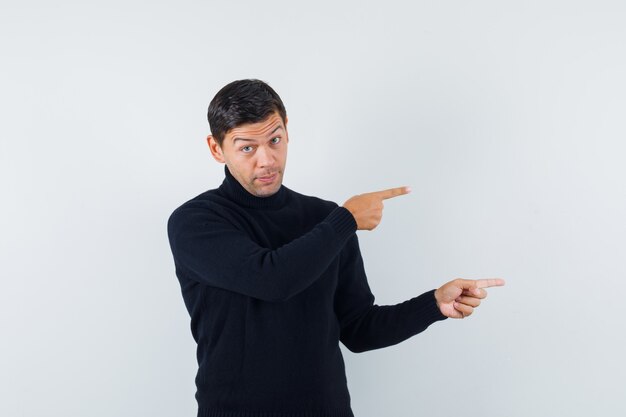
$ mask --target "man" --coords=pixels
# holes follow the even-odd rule
[[[184,301],[191,318],[191,332],[197,344],[198,373],[196,377],[198,416],[226,417],[353,416],[339,341],[353,352],[362,352],[397,344],[422,331],[437,320],[468,317],[486,296],[485,287],[504,284],[504,280],[455,280],[397,305],[375,305],[366,277],[357,237],[356,230],[373,230],[382,219],[383,200],[409,193],[407,186],[353,196],[341,206],[333,202],[295,192],[283,185],[289,139],[286,110],[278,94],[267,84],[258,80],[237,80],[223,87],[210,102],[208,113],[211,134],[206,138],[214,160],[225,164],[225,176],[222,184],[187,201],[174,211],[168,220],[168,234]]]

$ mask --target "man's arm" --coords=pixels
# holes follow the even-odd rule
[[[206,211],[192,208],[184,209],[173,213],[168,222],[168,232],[170,243],[176,266],[191,274],[193,279],[205,284],[229,290],[266,301],[284,301],[310,286],[327,268],[340,252],[348,239],[355,233],[357,225],[353,216],[345,207],[336,207],[326,218],[307,233],[283,246],[273,250],[259,246],[245,233],[215,216],[206,215]]]
[[[340,207],[336,207],[325,219],[304,235],[274,250],[262,247],[249,238],[246,234],[214,214],[207,213],[206,209],[188,207],[176,209],[168,221],[168,236],[177,269],[181,268],[192,275],[193,280],[267,301],[284,301],[308,287],[321,275],[339,253],[350,236],[358,229],[372,230],[378,225],[382,217],[383,200],[405,194],[410,191],[406,186],[353,196]]]
[[[346,244],[340,256],[340,274],[334,302],[335,313],[339,321],[341,329],[340,339],[345,346],[353,352],[362,352],[387,347],[401,342],[423,331],[434,322],[446,319],[437,305],[433,290],[398,304],[394,305],[374,305],[374,297],[368,284],[357,237],[355,233]]]
[[[505,280],[498,278],[471,280],[458,278],[446,283],[437,289],[430,290],[416,297],[395,305],[376,305],[368,284],[356,233],[346,244],[340,256],[340,274],[338,286],[335,295],[334,306],[341,328],[340,340],[350,350],[356,353],[390,346],[401,342],[423,331],[433,323],[448,318],[462,319],[469,316],[487,295],[485,288],[505,285]]]

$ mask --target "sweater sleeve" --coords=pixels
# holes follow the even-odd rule
[[[334,304],[335,313],[339,321],[341,330],[340,339],[349,350],[356,353],[382,348],[397,344],[423,331],[434,322],[446,319],[437,306],[434,296],[434,289],[398,304],[392,305],[374,305],[375,298],[371,291],[367,281],[357,236],[355,233],[346,244],[340,256],[340,273],[338,286],[336,290]]]
[[[353,216],[344,206],[336,206],[329,215],[307,233],[280,247],[273,250],[261,246],[251,239],[248,234],[215,215],[208,215],[206,210],[191,209],[175,211],[168,221],[168,235],[177,270],[183,271],[192,279],[204,284],[228,290],[266,301],[284,301],[307,288],[322,274],[339,254],[349,237],[355,233],[357,225]]]

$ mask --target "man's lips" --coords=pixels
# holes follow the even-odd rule
[[[269,182],[273,180],[277,175],[277,173],[274,173],[274,174],[267,176],[262,177],[258,177],[259,180],[265,182]]]

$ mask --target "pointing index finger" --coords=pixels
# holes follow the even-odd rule
[[[484,288],[498,286],[504,286],[506,282],[502,279],[498,278],[494,278],[492,279],[480,279],[475,281],[475,287],[478,288]]]
[[[402,187],[398,187],[380,191],[374,193],[376,194],[383,199],[387,199],[402,195],[407,194],[411,191],[410,187],[406,186]]]

